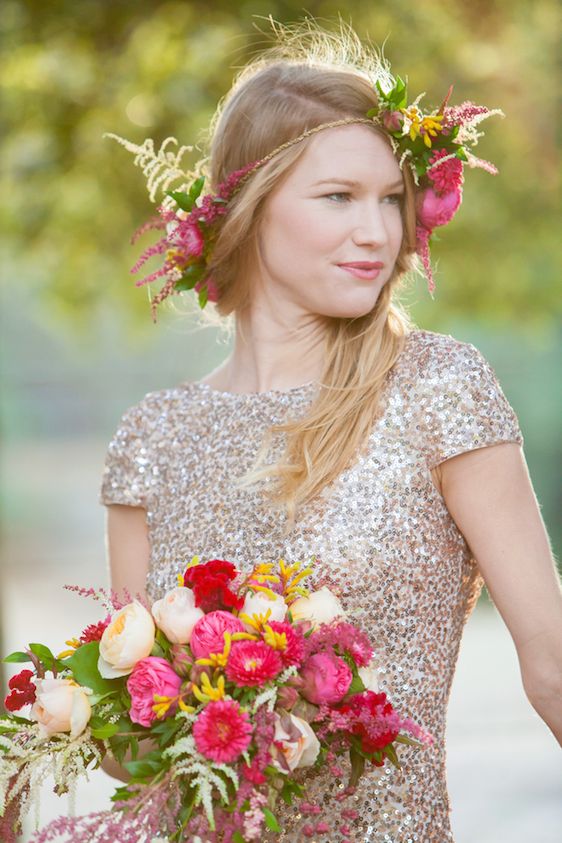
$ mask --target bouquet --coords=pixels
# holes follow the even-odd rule
[[[400,765],[397,752],[400,743],[422,748],[434,739],[411,719],[402,717],[378,688],[373,647],[365,633],[347,621],[338,599],[326,586],[310,593],[304,583],[314,568],[299,563],[259,564],[244,578],[230,561],[215,559],[202,563],[196,555],[178,578],[178,585],[149,608],[138,598],[124,605],[114,593],[69,587],[104,601],[110,613],[67,644],[71,647],[57,656],[39,642],[5,658],[5,662],[30,662],[32,667],[11,678],[5,704],[9,714],[0,721],[0,840],[15,842],[23,816],[37,797],[44,776],[53,773],[56,794],[72,793],[78,778],[99,765],[107,754],[125,766],[131,780],[116,790],[110,810],[79,817],[60,817],[34,836],[35,843],[45,843],[67,834],[73,842],[129,843],[154,840],[244,843],[281,830],[276,814],[279,804],[298,801],[300,811],[312,819],[302,830],[306,837],[331,832],[320,817],[321,807],[307,802],[301,777],[328,769],[333,776],[344,776],[337,759],[344,754],[351,760],[348,785],[336,798],[352,795],[366,765]],[[14,713],[31,704],[28,718]],[[342,811],[343,818],[352,819],[353,810]]]

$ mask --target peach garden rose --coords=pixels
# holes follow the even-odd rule
[[[116,613],[103,633],[100,643],[100,654],[98,664],[98,670],[103,678],[110,679],[130,674],[137,662],[149,655],[153,647],[155,638],[155,625],[151,614],[137,600],[124,607]]]
[[[39,724],[41,735],[46,738],[60,732],[70,732],[70,738],[76,738],[84,731],[90,719],[91,713],[91,708],[86,691],[73,680],[61,678],[44,678],[35,680],[36,688],[36,700],[31,709],[31,718]]]

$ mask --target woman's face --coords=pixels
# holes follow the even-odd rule
[[[279,308],[336,317],[357,317],[372,311],[383,286],[391,277],[400,248],[403,234],[401,207],[405,196],[402,174],[391,149],[381,137],[367,126],[353,124],[324,130],[313,137],[306,151],[293,170],[266,200],[260,233],[261,277],[263,293],[267,301]],[[351,272],[341,264],[367,264],[367,270]]]

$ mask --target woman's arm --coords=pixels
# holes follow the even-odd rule
[[[107,507],[106,530],[106,549],[110,572],[111,587],[120,597],[126,588],[133,597],[138,594],[146,600],[146,576],[149,568],[150,548],[146,516],[144,508],[121,505],[111,505]],[[102,769],[110,775],[125,782],[131,778],[127,770],[107,755],[101,765]],[[141,746],[140,756],[154,747],[146,741]],[[128,753],[124,761],[132,760]]]
[[[492,598],[508,628],[516,646],[524,689],[529,701],[562,745],[562,590],[549,541],[521,447],[515,443],[503,443],[460,454],[440,464],[442,493],[450,513],[468,543]]]
[[[149,566],[150,552],[149,536],[145,508],[114,504],[106,507],[106,550],[109,567],[111,587],[121,597],[126,589],[134,597],[137,593],[146,599],[146,578]]]

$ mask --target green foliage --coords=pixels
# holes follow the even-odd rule
[[[268,23],[252,17],[254,7],[223,2],[141,0],[133,5],[90,0],[86,3],[4,0],[0,23],[4,129],[0,145],[4,165],[0,195],[0,213],[5,229],[5,276],[31,288],[50,319],[81,336],[92,331],[97,306],[121,311],[125,331],[142,324],[147,332],[152,326],[145,296],[136,291],[128,272],[139,253],[127,245],[132,231],[155,211],[146,196],[144,180],[123,151],[101,140],[104,131],[117,131],[137,142],[150,135],[159,141],[172,134],[188,145],[199,142],[217,103],[230,87],[235,68],[273,41]],[[468,172],[463,207],[433,256],[438,261],[436,302],[430,300],[420,280],[410,303],[416,319],[439,330],[456,314],[471,315],[488,323],[518,321],[522,312],[529,327],[555,323],[560,313],[556,259],[561,250],[557,227],[555,84],[557,4],[543,0],[530,4],[522,0],[498,0],[494,4],[398,0],[382,0],[374,5],[351,0],[341,13],[363,39],[382,45],[396,75],[407,81],[409,96],[425,90],[427,106],[438,106],[451,82],[455,84],[451,104],[468,99],[505,110],[506,120],[491,119],[477,154],[496,162],[500,172],[495,178],[479,170]],[[335,26],[341,7],[333,2],[314,2],[306,8],[327,28]],[[266,12],[285,22],[304,18],[302,3],[272,2]],[[192,163],[201,155],[195,148]]]
[[[100,677],[97,667],[99,655],[99,642],[95,641],[81,646],[68,658],[63,661],[65,667],[70,668],[75,679],[79,684],[92,689],[95,693],[102,694],[112,693],[117,690],[122,683],[122,679],[116,679],[110,680]]]
[[[18,663],[31,662],[32,660],[29,654],[24,652],[19,651],[15,651],[2,659],[1,661],[5,663]]]

